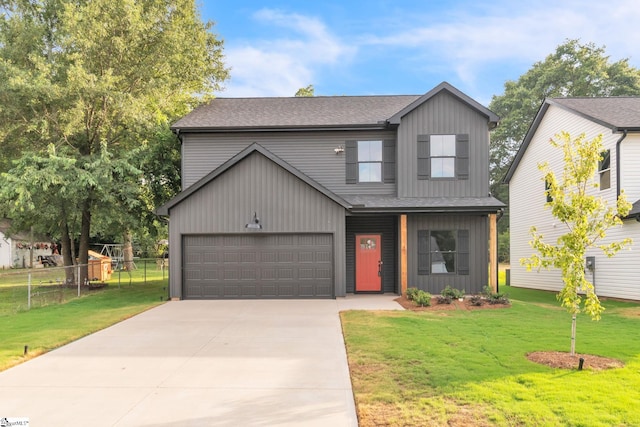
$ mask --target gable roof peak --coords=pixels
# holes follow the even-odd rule
[[[404,116],[432,98],[444,91],[446,91],[471,107],[481,114],[487,117],[491,129],[495,128],[498,124],[499,118],[496,114],[446,81],[444,81],[395,114],[389,119],[389,123],[394,124],[399,124],[403,116]]]

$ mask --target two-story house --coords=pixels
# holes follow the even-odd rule
[[[547,198],[544,179],[537,165],[546,161],[558,177],[563,169],[563,152],[549,145],[549,140],[562,131],[566,131],[574,138],[584,133],[588,140],[602,134],[603,152],[593,181],[599,185],[589,190],[615,208],[617,198],[623,188],[628,201],[634,204],[630,215],[623,219],[623,225],[609,230],[603,242],[618,241],[630,236],[634,241],[631,247],[618,252],[613,258],[609,258],[598,249],[590,250],[587,255],[589,260],[586,277],[595,285],[596,293],[600,296],[640,300],[640,254],[637,249],[640,242],[640,128],[640,97],[605,97],[601,98],[557,98],[545,100],[531,126],[505,178],[505,182],[509,184],[511,281],[512,286],[558,291],[563,285],[560,271],[556,269],[527,272],[518,260],[532,256],[530,228],[535,225],[547,242],[553,242],[568,230],[551,213],[545,205]]]
[[[401,293],[410,285],[436,294],[449,285],[473,294],[489,284],[495,265],[495,221],[504,204],[489,195],[489,130],[497,124],[498,116],[445,82],[422,96],[350,96],[234,99],[219,98],[199,107],[172,126],[182,143],[182,192],[156,211],[169,218],[170,266],[170,296],[177,299],[220,298],[332,298],[358,292]],[[490,253],[494,262],[494,268],[489,268]]]

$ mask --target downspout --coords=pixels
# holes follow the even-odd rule
[[[627,130],[623,130],[623,133],[616,143],[616,188],[617,192],[616,203],[621,193],[621,173],[620,166],[621,162],[620,153],[621,149],[620,149],[622,141],[626,138],[627,134]]]

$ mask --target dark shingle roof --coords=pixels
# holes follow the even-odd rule
[[[404,197],[373,195],[344,195],[341,197],[352,205],[351,211],[371,211],[402,212],[410,211],[431,212],[458,212],[462,211],[475,212],[494,212],[505,207],[505,204],[495,198],[490,196],[486,197]]]
[[[215,128],[255,128],[348,126],[372,126],[379,125],[420,97],[419,95],[400,95],[396,96],[354,96],[320,97],[262,98],[217,98],[197,108],[174,124],[173,129]]]
[[[361,128],[384,127],[388,124],[397,125],[403,116],[443,91],[446,91],[487,117],[490,127],[495,127],[499,118],[491,111],[446,82],[443,82],[424,95],[347,96],[291,97],[259,98],[215,98],[208,103],[200,106],[174,124],[171,128],[177,131],[197,131],[260,130],[324,128]]]
[[[577,98],[547,98],[540,108],[502,181],[505,183],[509,183],[549,107],[553,105],[566,110],[609,128],[615,133],[627,131],[640,132],[640,97],[581,97]]]
[[[579,98],[554,98],[548,101],[556,105],[570,109],[614,130],[623,130],[640,129],[640,97],[606,97],[602,98],[588,97],[583,97]]]

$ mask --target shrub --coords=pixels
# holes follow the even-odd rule
[[[432,297],[430,293],[420,290],[418,290],[415,294],[413,298],[414,303],[419,306],[423,307],[432,305],[431,304],[431,297]]]
[[[452,300],[453,299],[449,296],[441,296],[437,299],[439,305],[440,304],[451,304]]]
[[[474,295],[470,297],[469,302],[470,300],[471,305],[475,306],[479,306],[483,305],[484,301],[481,295]]]
[[[510,303],[507,293],[493,292],[489,286],[485,286],[483,289],[483,293],[486,297],[489,304],[503,304],[505,305]]]
[[[441,296],[445,298],[448,297],[452,299],[458,299],[463,297],[464,295],[464,291],[453,288],[451,288],[448,284],[441,292]]]
[[[412,288],[407,288],[406,292],[406,296],[408,300],[414,300],[415,296],[419,291],[419,289],[414,287],[410,287]]]

